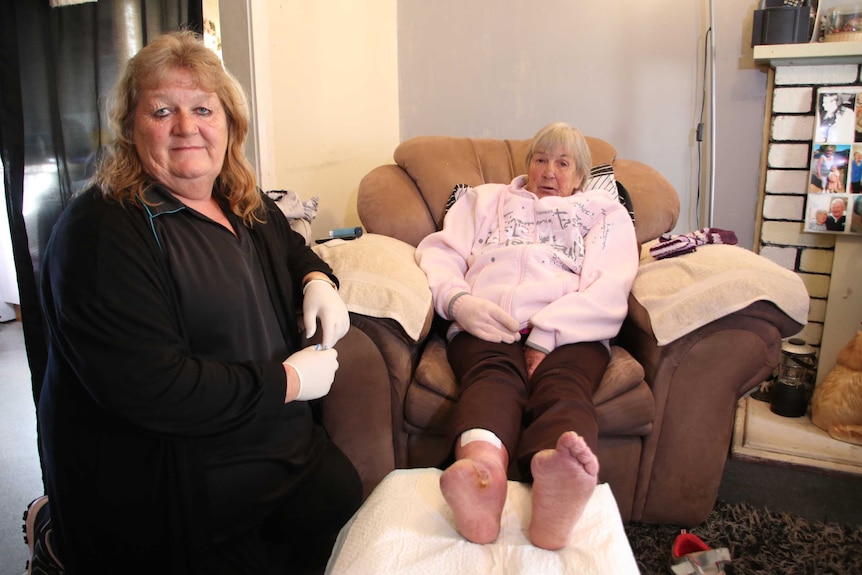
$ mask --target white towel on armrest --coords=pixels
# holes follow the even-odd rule
[[[367,316],[393,319],[401,325],[406,335],[415,342],[423,340],[428,333],[433,317],[432,297],[425,274],[415,261],[415,248],[399,240],[382,235],[366,233],[357,239],[348,241],[337,239],[312,247],[314,251],[331,266],[341,285],[339,291],[349,311]]]
[[[658,345],[665,345],[717,319],[740,310],[757,301],[770,301],[795,321],[803,325],[807,323],[809,304],[809,293],[798,275],[751,251],[732,245],[706,245],[697,247],[697,251],[672,258],[657,260],[648,254],[653,241],[643,246],[640,266],[631,293],[648,313]]]

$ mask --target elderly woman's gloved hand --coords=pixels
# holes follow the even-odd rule
[[[309,346],[293,354],[286,359],[283,364],[291,367],[296,372],[299,382],[299,390],[295,400],[305,401],[319,398],[328,394],[334,379],[335,374],[339,366],[337,359],[337,352],[334,348],[324,349],[319,346],[315,347]]]
[[[498,305],[488,300],[468,294],[458,295],[451,305],[451,312],[452,316],[462,328],[474,336],[486,341],[492,342],[513,343],[520,340],[519,325],[518,321]]]
[[[312,280],[304,288],[303,307],[303,320],[307,338],[312,337],[316,332],[318,319],[320,320],[322,335],[321,345],[325,348],[332,348],[348,331],[350,324],[349,314],[345,304],[338,293],[328,281]]]

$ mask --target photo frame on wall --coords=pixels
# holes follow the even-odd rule
[[[803,228],[804,232],[840,234],[862,234],[862,86],[819,87],[815,102],[815,119],[809,170],[809,187],[805,209]]]

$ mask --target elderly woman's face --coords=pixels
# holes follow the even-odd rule
[[[134,143],[144,170],[173,193],[180,196],[208,194],[221,170],[227,149],[228,129],[226,114],[217,95],[200,89],[189,70],[175,69],[169,73],[159,86],[141,91],[140,98],[134,113],[133,128]]]
[[[548,196],[570,196],[582,180],[576,173],[573,156],[560,148],[552,152],[542,151],[533,152],[528,169],[528,177],[525,188],[535,194],[540,198]]]

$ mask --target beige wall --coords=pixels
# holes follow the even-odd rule
[[[304,200],[317,195],[320,199],[318,215],[312,226],[313,238],[323,237],[332,228],[360,225],[356,210],[356,192],[360,179],[375,166],[392,161],[392,153],[398,142],[398,100],[396,14],[396,0],[336,0],[312,1],[255,0],[252,4],[258,92],[261,88],[261,73],[269,69],[268,94],[259,95],[259,101],[269,99],[258,112],[263,149],[261,171],[263,185],[270,189],[287,189],[295,192]],[[267,38],[263,47],[258,33],[265,25]]]

